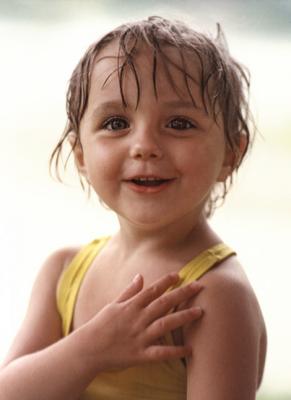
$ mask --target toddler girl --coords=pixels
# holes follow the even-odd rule
[[[254,399],[262,378],[266,347],[266,336],[263,318],[254,293],[235,254],[212,229],[207,220],[219,201],[225,197],[234,173],[239,167],[250,145],[249,116],[245,92],[249,84],[246,72],[229,54],[219,27],[216,39],[195,31],[183,24],[156,17],[151,17],[144,21],[123,25],[110,32],[89,48],[72,74],[67,97],[68,124],[50,159],[58,167],[63,145],[69,141],[83,186],[88,184],[105,204],[118,215],[120,230],[111,237],[103,237],[79,248],[60,249],[47,259],[35,283],[27,316],[0,371],[0,399],[58,399],[67,400],[80,399],[249,400]]]

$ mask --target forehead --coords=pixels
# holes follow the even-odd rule
[[[107,95],[124,96],[126,103],[137,101],[139,96],[154,96],[157,101],[170,98],[178,100],[192,100],[197,108],[203,107],[200,79],[200,64],[194,54],[168,45],[161,48],[161,52],[154,53],[154,49],[144,43],[140,43],[129,58],[126,58],[120,50],[118,40],[109,44],[103,49],[100,52],[96,58],[91,77],[91,86],[89,98],[98,93],[103,96]]]

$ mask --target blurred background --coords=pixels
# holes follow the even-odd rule
[[[1,333],[0,340],[0,360],[4,356],[25,313],[32,284],[42,262],[51,251],[66,245],[85,243],[100,235],[109,234],[117,230],[117,223],[113,214],[101,207],[95,198],[88,200],[79,185],[73,168],[69,166],[63,185],[51,179],[48,172],[48,158],[65,125],[65,94],[70,73],[89,44],[121,23],[154,15],[180,19],[204,30],[215,33],[217,21],[221,23],[226,35],[231,53],[250,69],[252,78],[251,105],[259,130],[251,154],[244,164],[224,205],[210,221],[226,242],[236,249],[256,292],[264,314],[268,331],[268,352],[264,380],[258,395],[259,400],[291,400],[291,293],[290,289],[291,275],[290,247],[291,233],[291,33],[291,1],[269,0],[262,1],[240,0],[236,1],[154,0],[142,1],[130,0],[78,1],[72,0],[32,1],[0,0],[0,133],[1,137],[0,154],[1,182],[0,191],[0,242],[1,248],[0,295]]]

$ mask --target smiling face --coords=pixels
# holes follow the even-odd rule
[[[193,223],[201,216],[206,201],[216,181],[224,181],[230,171],[227,160],[224,135],[221,120],[219,127],[204,109],[199,86],[192,80],[188,82],[196,107],[194,107],[186,86],[183,74],[171,64],[167,67],[173,80],[169,78],[161,59],[157,58],[156,97],[152,77],[152,51],[145,45],[141,45],[134,60],[139,82],[141,95],[138,102],[137,82],[129,66],[124,70],[123,91],[126,107],[122,100],[118,75],[116,71],[118,47],[115,43],[111,43],[102,50],[96,60],[92,75],[88,104],[80,125],[80,144],[74,150],[78,170],[84,175],[100,198],[124,220],[140,226],[163,226],[182,219],[193,219]],[[166,55],[179,66],[182,62],[174,48],[165,48]],[[186,61],[186,69],[193,73],[195,62],[193,58]]]

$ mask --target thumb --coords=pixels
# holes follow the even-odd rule
[[[132,297],[142,290],[143,286],[143,278],[141,274],[137,274],[133,279],[131,282],[127,287],[116,300],[117,303],[123,302],[130,299]]]

